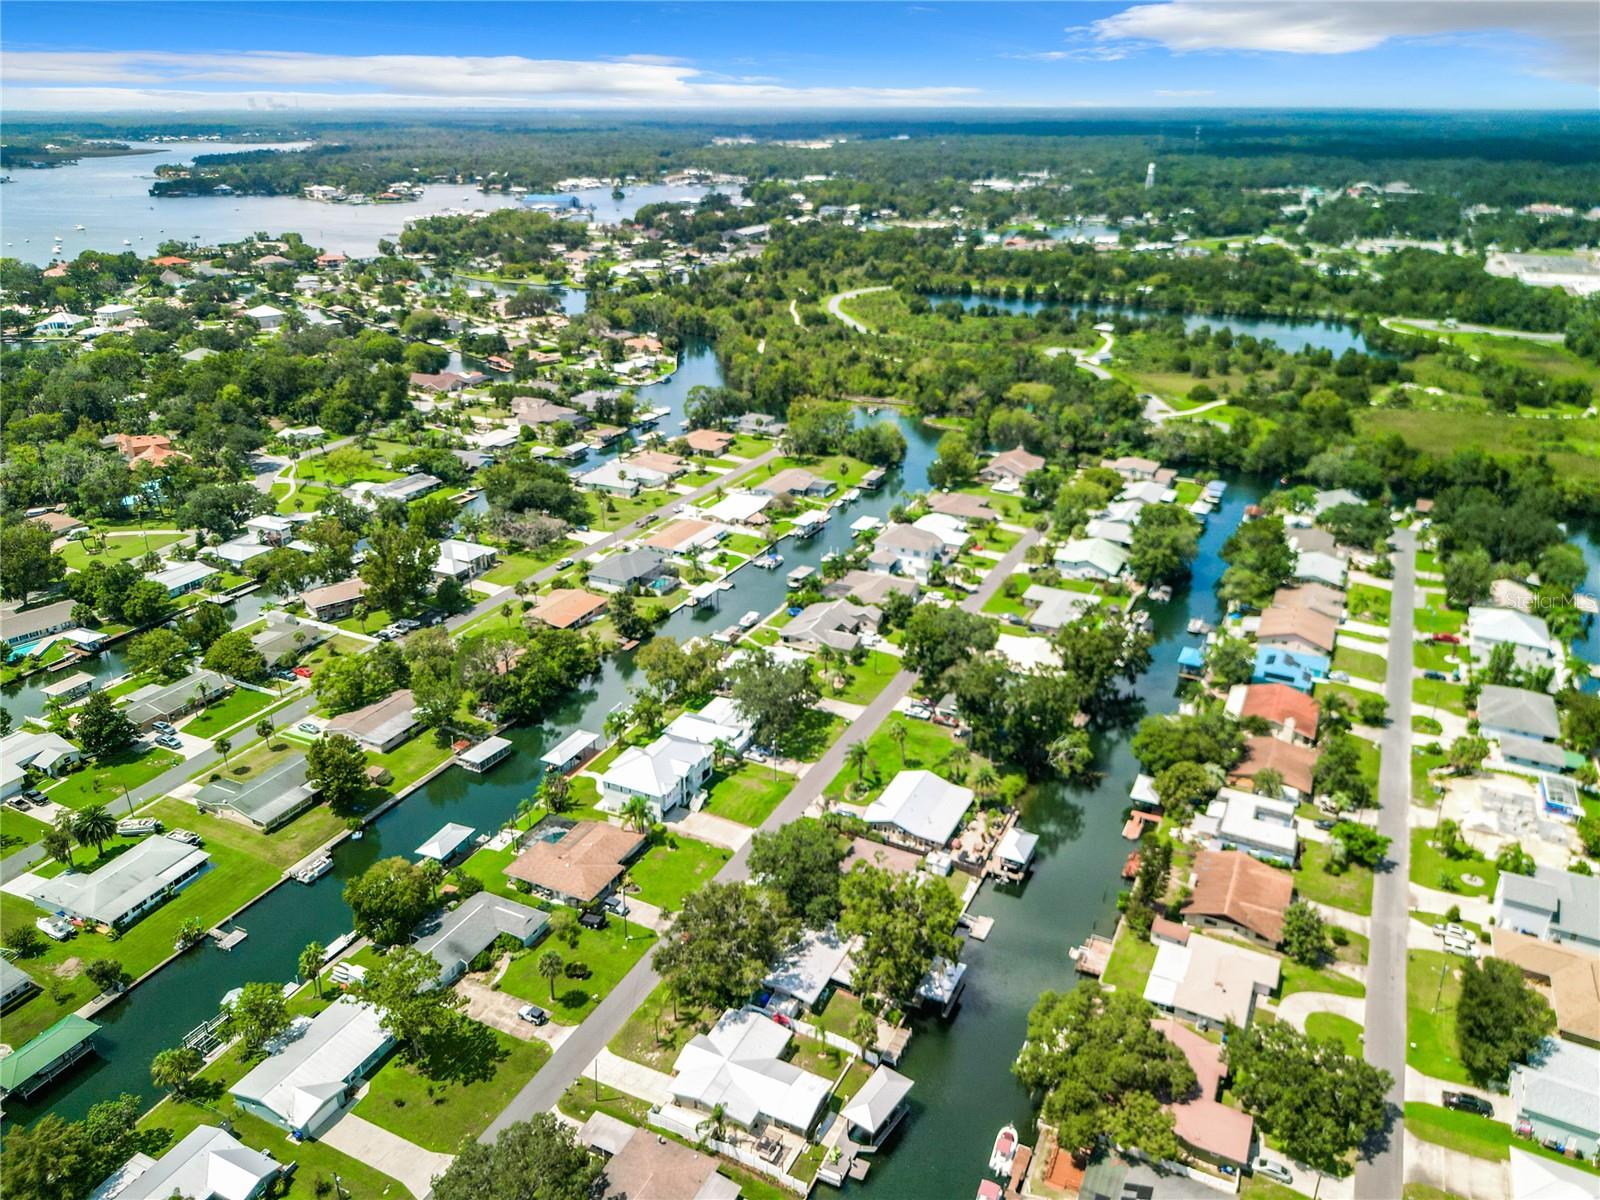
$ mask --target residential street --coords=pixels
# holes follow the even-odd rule
[[[581,1076],[660,980],[648,956],[640,960],[551,1057],[482,1134],[479,1141],[492,1142],[502,1128],[552,1108],[569,1085]],[[761,825],[762,833],[777,829],[800,817],[844,766],[848,746],[869,737],[912,688],[917,676],[901,670],[812,767]],[[961,604],[968,611],[979,611],[1016,569],[1040,534],[1029,530],[984,579],[979,589]],[[724,883],[746,880],[748,876],[748,843],[719,870],[715,881]]]
[[[1365,1029],[1367,1060],[1392,1074],[1395,1082],[1391,1095],[1394,1120],[1387,1145],[1371,1159],[1357,1163],[1356,1194],[1362,1197],[1400,1197],[1404,1180],[1404,1139],[1401,1125],[1407,1042],[1406,1017],[1406,961],[1409,889],[1409,834],[1413,617],[1415,598],[1415,535],[1407,529],[1395,533],[1394,575],[1391,599],[1386,693],[1389,722],[1382,735],[1378,827],[1390,841],[1388,870],[1376,874],[1371,918]]]

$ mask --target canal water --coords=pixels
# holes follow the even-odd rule
[[[86,159],[51,169],[10,168],[11,181],[0,186],[1,255],[42,266],[55,258],[73,259],[86,248],[112,253],[130,249],[148,258],[165,239],[209,245],[237,241],[255,232],[299,232],[309,244],[356,257],[375,256],[380,239],[397,240],[405,222],[453,209],[488,210],[516,205],[516,196],[481,192],[469,185],[447,184],[426,185],[419,201],[351,206],[311,201],[297,196],[154,197],[148,194],[158,166],[192,161],[195,156],[259,150],[261,146],[227,143],[129,143],[146,153]],[[652,185],[628,189],[620,200],[606,187],[570,192],[603,223],[626,219],[645,204],[698,200],[708,188]],[[53,243],[62,245],[60,255],[51,255]]]

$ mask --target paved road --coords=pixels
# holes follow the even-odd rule
[[[843,312],[841,306],[843,302],[862,295],[889,290],[888,284],[843,292],[830,298],[827,303],[827,310],[829,314],[843,322],[846,326],[859,333],[867,333],[871,332],[867,326],[855,318]]]
[[[1390,614],[1390,645],[1386,683],[1389,723],[1384,731],[1381,746],[1379,831],[1390,838],[1388,869],[1376,875],[1372,905],[1365,1031],[1367,1061],[1390,1072],[1396,1083],[1389,1096],[1395,1120],[1385,1147],[1370,1159],[1357,1163],[1356,1194],[1362,1197],[1399,1197],[1404,1181],[1404,1141],[1399,1117],[1403,1110],[1406,1049],[1406,954],[1408,929],[1411,720],[1415,586],[1415,535],[1406,529],[1395,535],[1394,574]]]
[[[479,1138],[491,1143],[502,1128],[552,1108],[569,1085],[580,1077],[660,981],[649,956],[641,959],[540,1069]],[[847,728],[841,736],[808,771],[761,826],[761,832],[771,832],[799,818],[843,767],[849,746],[870,737],[917,682],[915,673],[902,670]],[[1040,535],[1030,529],[989,573],[978,590],[961,603],[966,611],[978,612],[1015,570]],[[715,877],[717,882],[735,882],[749,879],[748,843],[731,857]]]

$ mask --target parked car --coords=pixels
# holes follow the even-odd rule
[[[558,571],[564,570],[574,565],[574,560],[570,557],[564,557],[557,561],[554,568]]]
[[[517,1015],[520,1019],[536,1026],[541,1026],[547,1024],[549,1020],[549,1014],[540,1006],[533,1004],[527,1004],[518,1009]]]
[[[1251,1169],[1253,1174],[1278,1182],[1287,1186],[1292,1183],[1293,1179],[1292,1173],[1283,1165],[1263,1157],[1258,1157],[1253,1161]]]
[[[1453,633],[1442,633],[1436,633],[1431,637],[1434,642],[1456,645],[1460,643],[1460,637]]]
[[[20,794],[21,799],[32,805],[40,805],[48,802],[44,793],[38,789],[30,787],[22,790]]]
[[[1428,680],[1439,681],[1444,681],[1448,680],[1448,675],[1444,672],[1430,669],[1424,671],[1424,678]]]
[[[629,911],[626,898],[619,894],[612,894],[604,900],[603,907],[608,911],[624,917]]]
[[[1314,827],[1321,831],[1330,831],[1337,823],[1334,819],[1322,818],[1314,821]]]
[[[1350,679],[1350,675],[1344,671],[1334,671],[1329,673],[1329,679],[1335,682],[1349,683]]]
[[[157,745],[167,749],[180,750],[184,747],[181,740],[174,735],[164,734],[155,739]]]
[[[1443,1096],[1443,1104],[1445,1108],[1474,1113],[1486,1117],[1492,1117],[1494,1113],[1493,1105],[1485,1099],[1474,1094],[1462,1092],[1444,1091]]]
[[[931,720],[933,711],[924,705],[918,704],[911,704],[906,710],[906,715],[912,719],[919,720]]]
[[[599,911],[588,911],[581,914],[578,920],[580,926],[594,930],[599,930],[605,928],[608,922],[604,913]]]
[[[1444,949],[1450,953],[1469,958],[1476,958],[1476,944],[1468,939],[1446,934],[1443,940]]]
[[[315,722],[309,721],[303,721],[296,726],[298,731],[310,734],[319,734],[323,731]]]
[[[418,620],[410,618],[402,618],[393,622],[393,627],[400,632],[410,632],[422,627],[422,623]]]
[[[297,666],[291,669],[291,674],[296,677],[309,680],[313,674],[312,668],[305,666]]]
[[[375,639],[386,642],[393,640],[398,636],[395,631],[385,627],[377,631],[372,635]]]
[[[158,733],[171,733],[175,732],[175,727],[171,724],[165,721],[157,721],[152,724],[151,728]]]

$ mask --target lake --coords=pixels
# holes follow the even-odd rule
[[[309,244],[355,257],[372,257],[382,239],[397,240],[405,223],[453,209],[488,210],[514,206],[518,199],[507,194],[483,193],[470,185],[438,184],[424,186],[422,199],[409,202],[349,206],[313,201],[295,196],[152,197],[148,193],[158,165],[190,162],[197,154],[222,154],[256,150],[261,146],[226,143],[130,143],[146,153],[86,159],[51,169],[11,169],[11,182],[0,186],[0,224],[4,237],[3,255],[41,266],[57,257],[71,259],[86,249],[117,253],[128,248],[149,258],[166,239],[209,245],[238,241],[256,232],[301,234]],[[608,187],[570,192],[603,223],[616,223],[648,204],[697,201],[709,188],[650,185],[629,189],[620,201]],[[54,238],[60,238],[61,255],[51,256]]]

